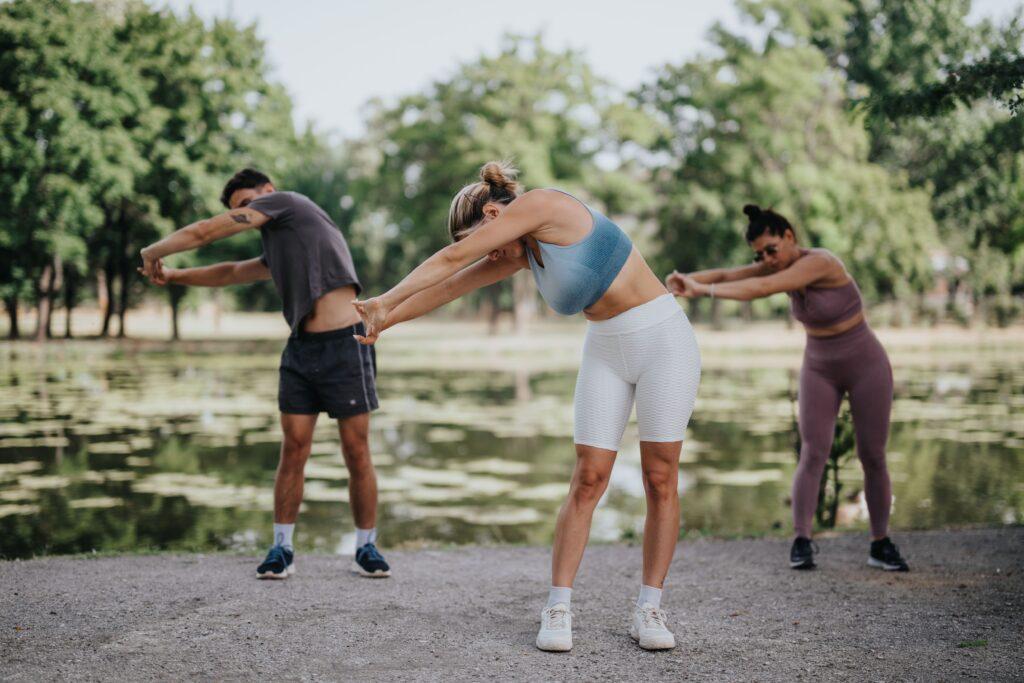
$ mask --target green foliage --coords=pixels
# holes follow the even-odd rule
[[[281,88],[267,81],[262,45],[251,28],[220,20],[207,27],[192,13],[180,18],[167,10],[154,11],[143,3],[97,4],[56,0],[33,2],[22,0],[0,5],[0,161],[0,276],[0,296],[21,298],[35,294],[31,286],[43,268],[52,264],[71,282],[101,270],[119,284],[121,313],[130,304],[131,294],[144,288],[134,272],[139,248],[160,235],[216,211],[220,187],[228,175],[246,162],[256,162],[273,174],[294,165],[292,154],[297,150],[289,101]],[[182,291],[171,289],[172,302]],[[203,261],[204,254],[184,259]],[[52,297],[52,290],[37,295]]]
[[[598,167],[598,155],[614,144],[607,130],[635,132],[637,113],[612,104],[608,86],[594,75],[579,53],[548,50],[540,37],[506,36],[496,56],[486,56],[462,65],[450,79],[434,83],[423,91],[403,97],[394,106],[372,101],[367,139],[355,142],[353,157],[361,170],[358,192],[365,202],[362,220],[353,231],[369,261],[367,279],[379,287],[391,283],[429,254],[448,243],[447,216],[452,196],[465,184],[475,181],[479,166],[492,159],[514,159],[531,187],[558,187],[591,195],[616,208],[636,210],[644,195],[622,164],[609,169]],[[373,240],[383,240],[383,245],[371,246]]]
[[[110,288],[111,312],[122,312],[149,291],[134,273],[138,248],[166,232],[221,210],[217,200],[223,181],[238,168],[250,164],[267,172],[281,188],[306,193],[330,214],[349,240],[361,278],[372,291],[388,286],[447,241],[446,218],[451,197],[489,159],[514,158],[530,187],[558,186],[595,202],[626,228],[659,273],[748,261],[741,206],[748,202],[773,206],[792,219],[804,243],[830,249],[843,259],[869,298],[911,298],[931,290],[936,276],[946,280],[950,309],[970,313],[958,291],[997,302],[972,314],[1006,324],[1017,315],[1024,277],[1024,117],[1012,114],[1021,108],[1023,18],[967,24],[970,0],[736,0],[746,25],[741,32],[713,27],[710,53],[658,68],[650,81],[625,98],[594,73],[580,52],[548,49],[541,36],[506,36],[497,51],[460,64],[452,75],[392,103],[370,102],[365,136],[334,146],[312,130],[296,134],[289,95],[269,78],[263,47],[254,26],[155,9],[140,1],[14,0],[0,5],[0,296],[6,305],[52,301],[62,286],[67,306],[100,291],[98,272]],[[176,266],[254,257],[261,249],[254,231],[173,259]],[[232,292],[243,307],[276,308],[277,298],[268,282]],[[487,294],[494,303],[512,300],[508,285]],[[168,289],[175,310],[187,290]],[[938,262],[967,265],[935,270]]]
[[[791,219],[804,243],[830,249],[842,258],[869,296],[904,295],[927,288],[932,277],[927,251],[937,242],[926,193],[911,189],[905,174],[888,170],[869,160],[870,141],[861,117],[849,112],[848,83],[841,72],[829,66],[825,54],[814,45],[767,39],[762,47],[719,26],[714,32],[718,55],[660,69],[657,80],[638,91],[639,101],[658,116],[669,133],[656,144],[665,161],[653,172],[660,202],[657,220],[667,269],[669,262],[684,271],[749,260],[749,250],[744,242],[742,205],[749,202],[772,206]]]

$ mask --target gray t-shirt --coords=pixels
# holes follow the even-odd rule
[[[256,197],[247,206],[271,218],[260,229],[263,247],[261,261],[269,267],[276,288],[282,300],[284,315],[294,336],[298,334],[302,321],[313,309],[316,301],[326,293],[343,286],[354,285],[358,294],[362,289],[357,277],[349,248],[341,232],[326,213],[310,199],[300,193],[280,191]]]

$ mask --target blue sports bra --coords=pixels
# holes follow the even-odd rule
[[[592,217],[593,225],[590,233],[578,242],[564,246],[537,241],[544,265],[538,264],[532,249],[527,248],[528,262],[541,295],[551,308],[561,315],[576,314],[596,303],[605,293],[627,260],[632,250],[632,244],[629,238],[618,226],[603,215],[584,204]]]

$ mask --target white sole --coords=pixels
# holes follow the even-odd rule
[[[649,642],[645,643],[641,642],[639,635],[635,628],[636,627],[630,627],[630,635],[642,649],[649,650],[661,650],[674,649],[676,644],[674,638],[670,643],[667,641],[663,643],[657,643],[653,644]]]
[[[790,564],[791,569],[812,569],[816,567],[813,561],[809,564],[805,561],[795,562],[791,561]]]
[[[287,567],[283,572],[277,573],[268,572],[262,573],[257,573],[257,579],[264,580],[285,580],[296,573],[295,565],[293,563]]]
[[[353,562],[351,568],[352,572],[366,578],[387,578],[391,576],[390,570],[386,571],[368,572],[361,567],[358,563]]]
[[[535,642],[537,649],[548,652],[566,652],[572,650],[572,644],[571,639],[567,642],[552,642],[544,643],[539,639]]]
[[[867,562],[870,567],[882,569],[885,571],[900,571],[902,566],[898,565],[892,565],[876,559],[870,556]]]

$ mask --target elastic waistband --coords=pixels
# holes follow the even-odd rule
[[[328,331],[318,332],[307,332],[301,329],[292,337],[301,341],[324,341],[347,337],[351,337],[354,334],[362,334],[363,330],[363,323],[360,322],[353,325]]]
[[[606,320],[589,322],[589,331],[594,334],[603,335],[610,335],[628,333],[643,329],[659,323],[677,313],[683,312],[672,294],[664,294],[650,301],[632,308]]]
[[[853,327],[839,334],[825,337],[819,337],[807,335],[807,344],[820,347],[834,346],[844,344],[857,339],[863,336],[871,334],[871,329],[865,320],[863,320]]]

